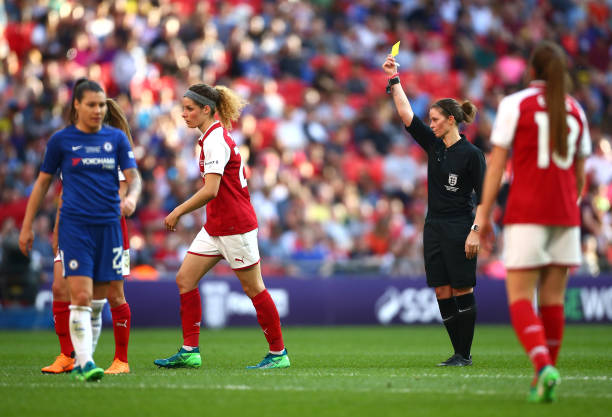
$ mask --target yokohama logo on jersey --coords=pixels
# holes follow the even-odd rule
[[[88,166],[93,166],[100,165],[104,169],[115,169],[115,158],[72,158],[72,165],[75,166],[82,162],[83,165]]]

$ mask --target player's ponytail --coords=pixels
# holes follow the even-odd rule
[[[242,109],[246,106],[246,102],[234,92],[225,86],[215,86],[215,90],[219,93],[218,110],[219,114],[219,118],[226,129],[231,129],[233,122],[237,121],[241,113]]]
[[[78,115],[74,104],[76,100],[81,101],[85,92],[87,91],[100,92],[105,93],[101,86],[97,83],[86,78],[80,78],[74,84],[72,97],[71,104],[68,117],[71,124],[76,124],[78,117]]]
[[[130,131],[129,124],[125,115],[121,108],[117,102],[111,98],[106,99],[107,108],[107,112],[105,116],[104,123],[119,129],[123,131],[127,136],[131,146],[134,150],[134,145],[132,137]]]
[[[545,98],[549,124],[549,142],[551,147],[560,157],[567,157],[567,117],[565,105],[565,99],[568,86],[566,68],[566,61],[565,54],[559,46],[549,41],[544,41],[537,45],[532,54],[530,60],[530,65],[533,69],[536,80],[537,79],[546,81]]]
[[[452,115],[456,122],[457,126],[461,123],[471,123],[475,118],[477,111],[476,106],[468,100],[464,101],[461,105],[457,100],[450,98],[445,98],[438,101],[431,106],[438,109],[439,109],[444,116],[448,118]]]
[[[224,86],[218,86],[212,87],[205,84],[196,84],[189,87],[184,96],[190,98],[200,107],[209,106],[211,109],[211,117],[217,112],[219,119],[224,128],[231,129],[232,123],[238,120],[242,110],[247,103],[230,89]]]

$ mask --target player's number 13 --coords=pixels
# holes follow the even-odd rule
[[[537,164],[538,168],[545,169],[549,167],[550,163],[549,126],[549,120],[546,112],[536,112],[534,116],[538,129],[538,155]],[[556,166],[561,169],[566,170],[570,168],[573,162],[576,151],[576,146],[580,127],[575,117],[571,115],[567,115],[567,124],[569,132],[567,138],[568,142],[567,152],[567,156],[563,157],[557,154],[557,152],[553,152],[552,159]]]

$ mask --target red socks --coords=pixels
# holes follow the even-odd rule
[[[545,331],[546,340],[550,355],[553,365],[556,364],[563,336],[564,326],[564,309],[563,305],[549,305],[545,306],[540,306],[540,315]]]
[[[251,299],[257,313],[257,319],[270,346],[270,351],[282,351],[284,348],[280,324],[280,319],[275,304],[266,289]],[[198,288],[180,295],[181,313],[183,336],[183,345],[195,347],[199,346],[199,340],[200,328],[202,317],[202,309],[200,293]]]
[[[512,325],[517,336],[533,364],[537,374],[544,366],[553,365],[546,342],[545,332],[542,323],[535,313],[532,304],[529,300],[520,300],[510,304],[510,313]]]
[[[183,344],[186,346],[190,346],[195,347],[199,346],[199,338],[202,315],[202,309],[200,293],[198,288],[180,295],[180,310],[183,334]]]
[[[257,319],[269,344],[269,351],[280,351],[284,350],[284,345],[282,335],[279,315],[273,300],[267,290],[264,290],[251,299],[257,314]]]
[[[123,362],[127,363],[128,361],[127,355],[129,338],[130,333],[131,313],[128,302],[111,309],[115,344],[115,358]]]
[[[70,337],[69,326],[69,320],[70,312],[69,308],[70,302],[57,301],[53,301],[52,308],[55,330],[59,340],[61,351],[65,356],[70,357],[74,350]]]

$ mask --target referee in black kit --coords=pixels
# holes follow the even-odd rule
[[[406,129],[428,154],[428,210],[424,228],[424,254],[427,282],[430,287],[434,287],[441,315],[454,349],[454,355],[437,366],[466,366],[472,364],[471,351],[476,315],[476,307],[473,289],[476,283],[476,260],[480,242],[478,225],[473,223],[474,217],[473,213],[474,205],[472,195],[474,190],[479,203],[486,166],[483,153],[459,133],[458,126],[461,122],[468,123],[474,119],[476,107],[467,100],[462,104],[451,98],[441,99],[431,106],[429,113],[430,121],[429,127],[415,115],[401,85],[394,56],[389,54],[382,67],[389,78],[387,92],[392,95],[394,103]]]

